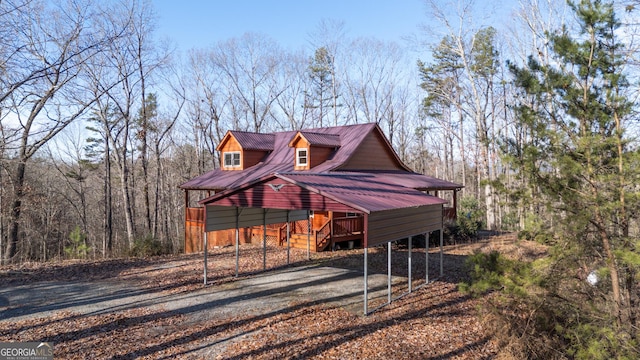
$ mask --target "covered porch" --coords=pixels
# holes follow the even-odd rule
[[[332,211],[320,208],[311,209],[309,218],[289,223],[290,245],[297,248],[306,249],[306,237],[309,233],[311,237],[310,246],[312,252],[328,251],[338,248],[357,246],[362,247],[364,242],[363,234],[364,226],[362,214],[351,211]],[[350,177],[360,179],[374,184],[383,182],[416,189],[426,194],[444,198],[441,214],[443,222],[455,220],[457,216],[457,196],[461,186],[457,184],[416,174],[402,174],[392,173],[376,174],[350,173]],[[190,206],[189,189],[185,189],[185,252],[190,253],[203,251],[203,237],[205,230],[205,206]],[[261,225],[239,230],[239,243],[249,243],[253,241],[260,241],[265,232],[270,245],[285,246],[287,231],[287,222],[276,224],[268,224],[265,230]],[[233,230],[226,229],[208,232],[208,243],[209,249],[220,246],[231,246],[235,241],[235,234]],[[207,191],[208,195],[212,196],[212,191]]]

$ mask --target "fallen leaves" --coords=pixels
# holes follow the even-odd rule
[[[456,286],[462,273],[465,249],[457,248],[444,254],[445,276],[365,317],[351,310],[328,304],[292,301],[285,310],[262,314],[241,311],[227,316],[210,316],[199,320],[179,312],[155,307],[140,307],[97,315],[81,315],[64,311],[53,312],[46,317],[16,321],[0,321],[0,341],[53,341],[56,358],[75,359],[93,358],[100,359],[158,358],[279,359],[299,358],[312,359],[416,359],[439,358],[478,359],[494,357],[499,351],[478,318],[477,308],[482,300],[472,299],[458,292]],[[53,279],[84,280],[109,279],[116,280],[163,294],[187,293],[202,288],[202,256],[197,254],[149,259],[125,259],[85,262],[68,262],[56,264],[36,264],[0,268],[0,281],[4,286]],[[234,248],[221,248],[210,253],[212,288],[236,281]],[[349,250],[332,253],[313,254],[311,261],[325,265],[362,269],[362,250]],[[239,268],[241,277],[247,277],[263,268],[262,248],[242,246]],[[370,249],[370,271],[386,272],[386,248]],[[277,248],[268,248],[268,268],[286,266],[286,251]],[[306,252],[292,249],[289,255],[292,265],[307,264]],[[439,271],[439,254],[435,252],[430,255],[430,276],[435,278]],[[394,248],[394,265],[406,261],[406,249]],[[424,279],[424,271],[416,268],[412,274],[417,284]],[[398,295],[406,290],[406,285],[394,285],[394,294]],[[394,276],[402,276],[408,270],[394,267]],[[414,249],[414,256],[424,256],[424,249]],[[536,253],[537,249],[525,248],[525,252]]]

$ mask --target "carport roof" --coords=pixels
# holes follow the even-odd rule
[[[443,204],[448,202],[420,191],[387,181],[382,177],[378,177],[372,174],[348,173],[315,174],[307,173],[276,173],[245,184],[236,188],[224,191],[202,200],[198,203],[205,205],[212,205],[225,199],[231,200],[240,207],[250,207],[255,206],[245,192],[260,190],[260,199],[272,197],[272,198],[285,196],[284,192],[280,192],[281,185],[293,184],[311,194],[315,194],[327,198],[351,208],[355,211],[367,213],[404,208]],[[331,202],[326,203],[326,208],[317,208],[317,201],[313,207],[305,210],[332,211]],[[302,203],[296,201],[295,205],[290,205],[292,210],[297,209],[304,210]]]

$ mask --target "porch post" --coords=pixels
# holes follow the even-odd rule
[[[443,230],[441,226],[440,233],[440,276],[443,276]]]
[[[454,211],[453,220],[456,220],[457,218],[457,197],[458,189],[454,189],[453,192],[453,207]]]
[[[388,303],[390,304],[392,300],[392,288],[391,284],[392,282],[391,261],[392,250],[391,247],[391,241],[389,241],[388,244],[388,249],[387,253],[388,257],[388,264],[387,262],[388,268],[387,281],[388,299]]]
[[[330,225],[329,223],[330,231],[330,244],[332,253],[335,249],[334,236],[334,226],[333,228],[334,222],[334,215],[333,211],[329,211]]]
[[[266,217],[267,209],[263,209],[263,271],[266,270],[266,248],[267,234],[267,230]]]
[[[184,200],[185,200],[184,219],[184,245],[185,251],[186,253],[187,245],[187,241],[192,243],[191,249],[193,252],[193,245],[197,245],[191,242],[193,240],[188,236],[188,234],[187,219],[189,206],[189,190],[185,189]],[[205,206],[205,229],[206,227],[206,204]],[[203,232],[206,234],[206,231]]]
[[[204,285],[207,285],[207,272],[208,264],[207,260],[208,250],[208,242],[206,229],[205,227],[204,238],[204,271],[203,275],[204,279]]]
[[[408,239],[408,292],[411,293],[412,291],[412,237],[411,235]]]

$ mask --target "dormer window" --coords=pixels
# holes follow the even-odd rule
[[[241,165],[241,156],[239,151],[236,151],[232,152],[225,152],[224,155],[224,167],[240,167]]]
[[[309,166],[308,165],[308,149],[306,148],[297,148],[296,151],[296,166],[303,167]]]

